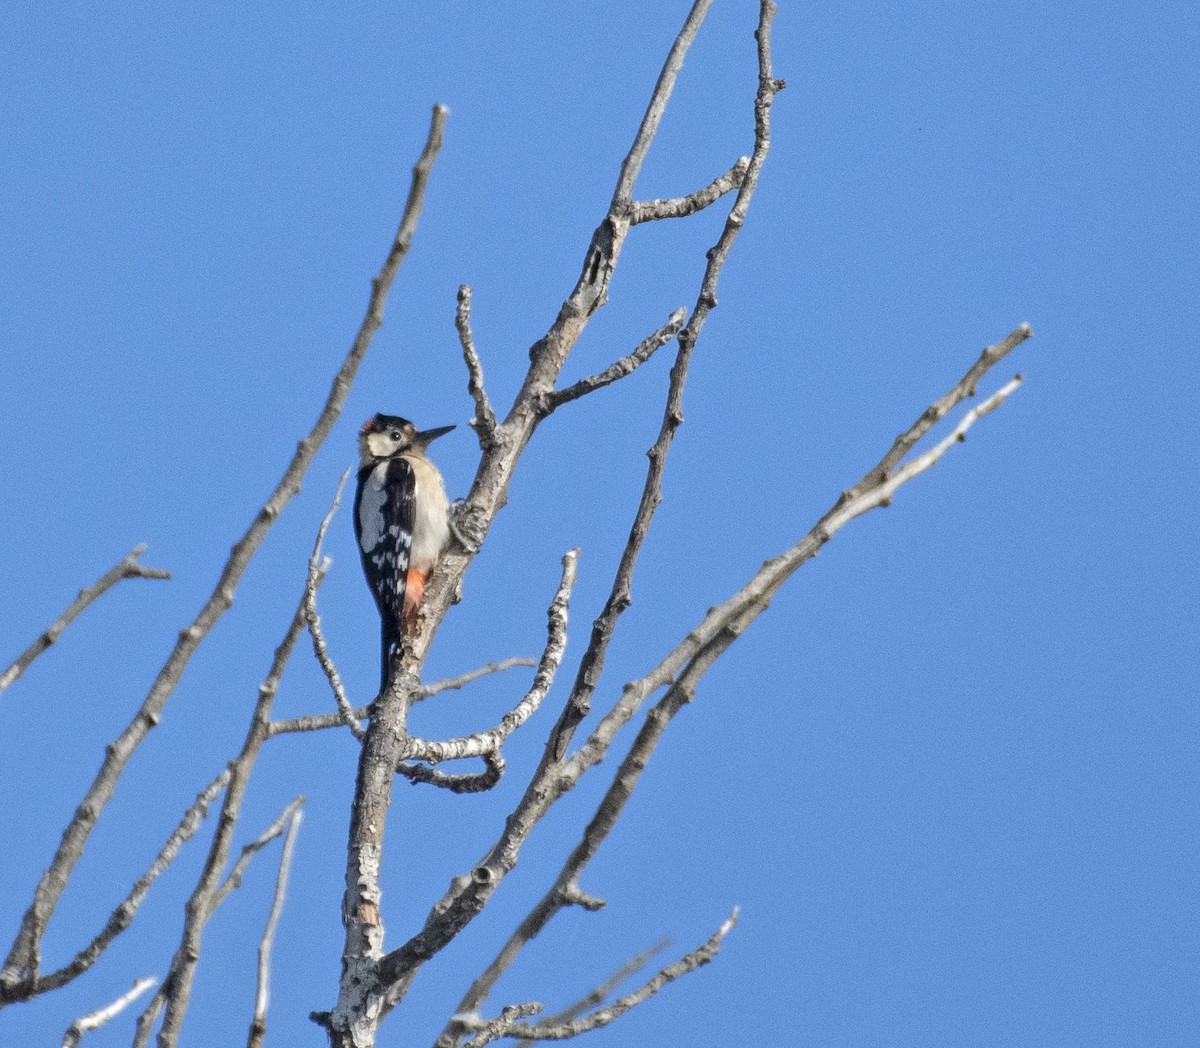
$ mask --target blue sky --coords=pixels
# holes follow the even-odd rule
[[[793,579],[676,720],[622,823],[583,880],[609,909],[562,914],[503,981],[493,1002],[567,1003],[664,934],[677,955],[705,940],[736,903],[743,917],[716,961],[592,1038],[593,1045],[1186,1045],[1199,1024],[1198,880],[1196,431],[1198,22],[1194,4],[792,4],[775,21],[776,104],[772,152],[696,356],[660,511],[611,660],[604,699],[655,662],[703,613],[802,533],[978,355],[1023,320],[1036,330],[985,388],[1022,372],[1025,387],[887,509],[852,524]],[[0,698],[0,899],[4,949],[81,793],[319,409],[391,239],[433,102],[452,109],[420,229],[343,418],[119,788],[45,942],[48,962],[63,961],[103,921],[193,797],[233,750],[301,588],[306,554],[363,419],[378,409],[461,430],[436,445],[452,496],[466,493],[476,460],[453,317],[457,285],[475,287],[474,329],[495,402],[510,402],[527,356],[575,280],[685,3],[252,5],[45,4],[5,13],[0,34],[1,440],[6,555],[0,574],[0,662],[13,657],[87,584],[141,540],[174,581],[123,583]],[[618,387],[564,410],[540,430],[428,664],[431,678],[538,649],[563,550],[582,547],[567,675],[606,593],[659,425],[667,351]],[[339,908],[355,744],[332,734],[275,740],[250,786],[241,844],[300,792],[309,800],[278,946],[268,1044],[323,1044],[307,1012],[333,1004],[341,939]],[[689,59],[636,195],[670,197],[699,187],[751,149],[754,3],[718,0]],[[509,774],[492,795],[458,798],[400,787],[391,815],[384,921],[395,946],[493,837],[535,760],[562,690],[508,747]],[[420,978],[380,1044],[429,1044],[467,983],[556,872],[615,765],[610,759],[535,836],[492,908]],[[610,294],[567,367],[568,380],[599,369],[692,301],[723,213],[633,231]],[[0,1014],[0,1044],[53,1044],[73,1018],[167,967],[206,841],[195,840],[100,966],[64,991]],[[254,952],[275,874],[269,851],[209,928],[184,1045],[239,1043],[252,1009]],[[327,545],[336,562],[321,599],[330,642],[352,694],[369,700],[376,670],[376,625],[344,511]],[[491,724],[527,683],[515,675],[418,710],[417,730],[437,737]],[[303,645],[278,697],[282,717],[328,709],[323,680]],[[94,1047],[129,1043],[130,1015],[87,1037]]]

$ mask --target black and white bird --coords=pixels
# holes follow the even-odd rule
[[[360,464],[354,513],[354,521],[364,572],[381,616],[382,656],[381,689],[387,686],[389,666],[405,632],[413,630],[428,576],[450,540],[449,505],[442,476],[426,455],[428,444],[454,429],[454,425],[419,432],[410,420],[377,413],[362,426],[359,439]]]

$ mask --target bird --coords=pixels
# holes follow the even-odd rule
[[[413,633],[427,578],[450,541],[450,510],[443,477],[427,456],[428,444],[456,428],[452,425],[418,432],[413,423],[402,417],[378,413],[364,423],[359,436],[360,461],[354,510],[354,526],[364,573],[381,617],[381,690],[387,686],[390,664],[406,633]]]

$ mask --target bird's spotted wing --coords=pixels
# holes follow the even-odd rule
[[[358,497],[356,501],[355,529],[364,571],[379,610],[382,622],[383,674],[385,678],[391,657],[400,640],[406,581],[412,544],[415,498],[415,476],[409,463],[404,458],[395,458],[361,470],[358,477]]]

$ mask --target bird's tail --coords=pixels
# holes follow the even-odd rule
[[[400,646],[400,633],[395,623],[390,621],[391,617],[384,614],[382,619],[381,642],[381,673],[380,694],[386,689],[389,683],[390,670],[393,659]]]

